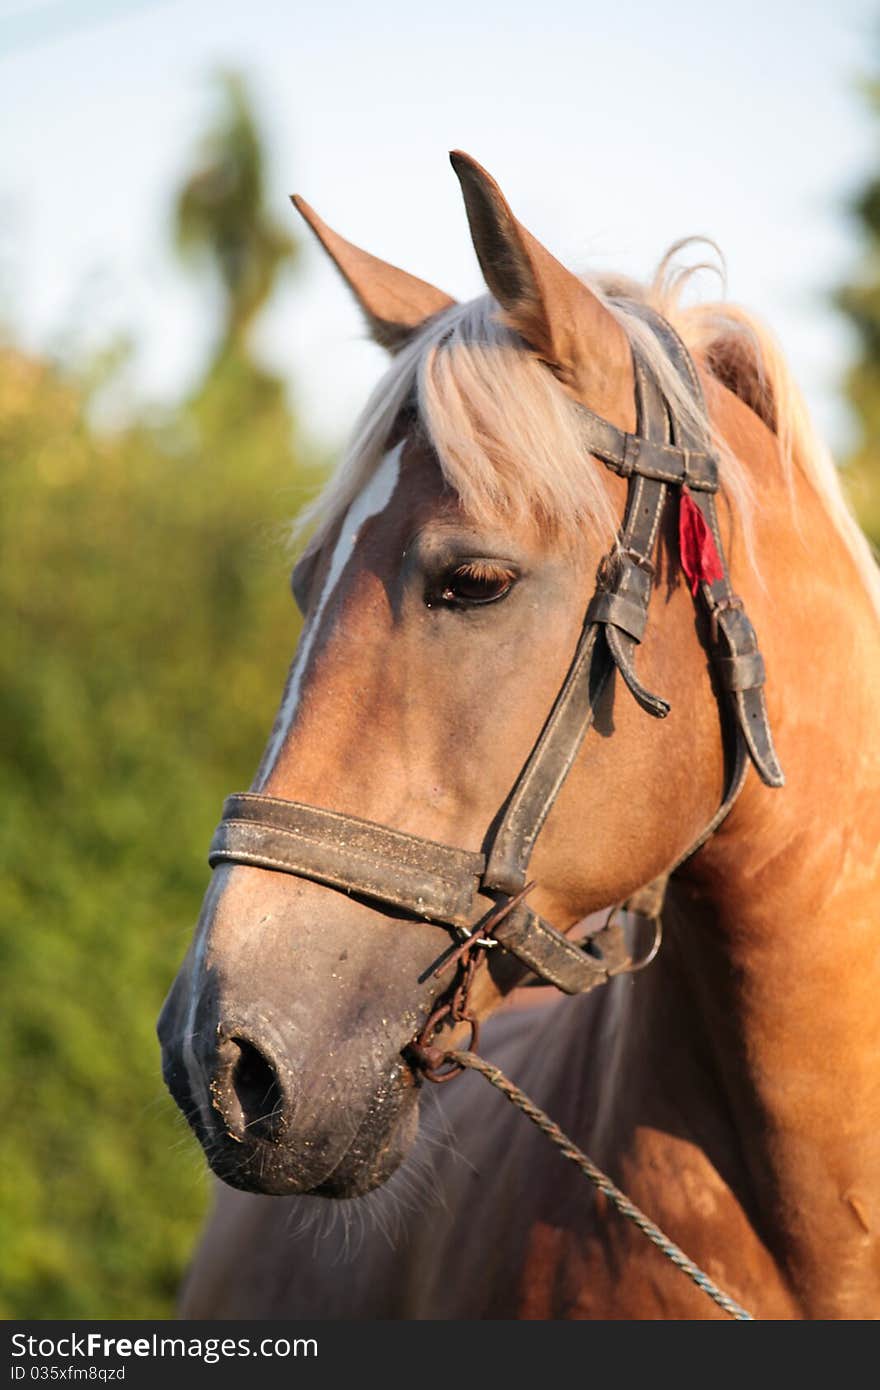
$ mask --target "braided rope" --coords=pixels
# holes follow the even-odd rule
[[[601,1191],[621,1214],[639,1228],[661,1251],[675,1265],[732,1318],[738,1320],[755,1320],[752,1315],[725,1293],[624,1194],[564,1133],[524,1092],[506,1078],[501,1071],[472,1052],[455,1050],[445,1053],[445,1059],[459,1066],[479,1072],[544,1133],[566,1158],[573,1162],[596,1188]]]

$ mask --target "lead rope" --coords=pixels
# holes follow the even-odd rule
[[[561,1129],[555,1122],[497,1068],[471,1051],[451,1050],[442,1054],[442,1060],[480,1073],[537,1127],[585,1176],[608,1199],[621,1215],[631,1222],[675,1265],[734,1320],[755,1320],[753,1316],[721,1289],[625,1195]]]

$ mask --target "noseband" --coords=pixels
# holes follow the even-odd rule
[[[750,759],[764,783],[777,788],[785,781],[773,745],[764,696],[764,666],[754,630],[730,583],[717,519],[718,464],[708,439],[675,413],[648,366],[633,349],[637,429],[632,435],[581,407],[587,450],[628,481],[626,508],[617,543],[600,566],[597,589],[589,603],[575,654],[546,722],[480,854],[466,851],[333,811],[252,793],[230,795],[208,853],[211,866],[231,862],[284,872],[386,904],[422,920],[457,929],[467,938],[481,934],[492,918],[492,937],[539,978],[571,994],[583,993],[632,965],[619,932],[611,928],[583,945],[571,941],[527,906],[522,897],[533,847],[592,722],[612,670],[616,669],[639,705],[654,717],[666,717],[670,705],[641,685],[635,670],[635,651],[645,631],[654,575],[653,553],[670,491],[678,490],[680,508],[695,508],[715,562],[693,579],[710,622],[706,643],[720,687],[728,766],[723,802],[705,830],[663,877],[662,881],[709,838],[726,816],[743,786]],[[639,305],[636,310],[655,333],[705,420],[705,403],[693,362],[675,331],[655,312]],[[498,908],[519,899],[505,915]]]

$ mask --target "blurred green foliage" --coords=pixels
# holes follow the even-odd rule
[[[217,121],[203,139],[201,160],[180,191],[176,207],[175,229],[177,246],[184,259],[208,265],[218,274],[225,294],[221,351],[228,345],[241,344],[270,291],[279,268],[295,256],[297,243],[266,214],[263,205],[263,162],[260,140],[244,84],[236,74],[228,74],[223,80],[224,104]]]
[[[163,421],[142,420],[110,437],[89,425],[95,374],[68,374],[9,348],[0,353],[0,607],[4,629],[0,649],[0,803],[0,1046],[7,1083],[0,1142],[0,1313],[20,1317],[167,1317],[210,1193],[201,1153],[163,1088],[154,1025],[163,998],[186,949],[207,877],[206,848],[225,793],[250,781],[268,734],[297,635],[297,615],[287,588],[283,528],[319,480],[298,449],[281,385],[249,356],[247,331],[295,248],[265,217],[259,143],[243,88],[227,78],[207,157],[180,194],[177,227],[186,244],[215,266],[224,326],[207,377],[193,398]]]
[[[859,427],[856,446],[844,472],[846,486],[862,525],[875,547],[880,548],[880,177],[880,172],[869,178],[853,200],[851,210],[861,231],[864,249],[862,263],[853,281],[838,291],[836,301],[855,329],[858,346],[857,354],[845,377],[845,387]],[[874,115],[875,130],[880,128],[880,79],[866,84],[866,93]]]

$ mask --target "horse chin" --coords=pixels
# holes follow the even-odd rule
[[[314,1194],[332,1198],[352,1198],[362,1196],[384,1184],[400,1166],[409,1153],[415,1140],[418,1127],[418,1100],[414,1095],[390,1129],[370,1145],[365,1143],[363,1132],[345,1153],[339,1163],[323,1182],[313,1189]]]
[[[275,1196],[314,1195],[342,1199],[362,1196],[385,1183],[403,1162],[412,1147],[418,1128],[418,1098],[414,1091],[405,1093],[395,1115],[389,1116],[384,1105],[369,1113],[355,1135],[337,1158],[330,1158],[326,1167],[316,1159],[315,1146],[297,1143],[295,1136],[278,1142],[256,1139],[240,1144],[227,1135],[207,1138],[199,1133],[211,1170],[228,1185],[250,1193]],[[329,1156],[337,1147],[331,1138],[319,1146]]]

